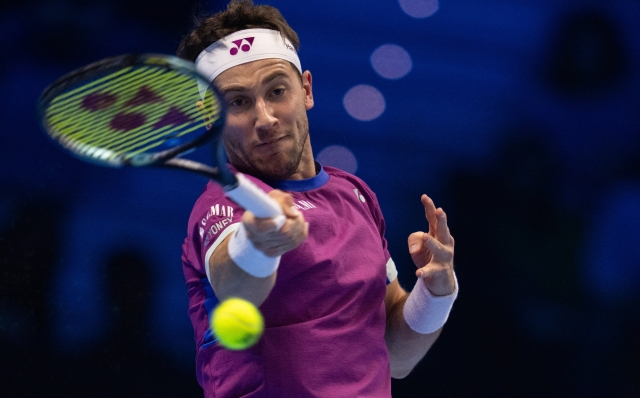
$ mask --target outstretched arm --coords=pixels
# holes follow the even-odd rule
[[[429,226],[429,232],[414,232],[408,238],[409,251],[417,268],[416,274],[418,280],[411,294],[404,291],[396,279],[388,285],[385,300],[387,319],[385,338],[390,357],[392,378],[401,378],[406,377],[428,351],[439,336],[447,314],[442,318],[442,310],[435,311],[433,305],[441,306],[454,298],[457,293],[456,281],[453,268],[454,240],[450,233],[447,223],[446,215],[441,208],[436,208],[432,200],[426,195],[422,195],[421,199]]]
[[[268,194],[282,206],[286,221],[280,230],[272,220],[256,218],[251,212],[244,212],[242,219],[247,236],[254,248],[271,257],[277,257],[296,247],[305,240],[308,234],[308,224],[302,215],[294,206],[293,200],[290,194],[275,189]],[[252,275],[236,264],[229,253],[229,243],[236,233],[232,233],[221,242],[209,259],[209,268],[212,287],[216,295],[221,301],[231,296],[243,298],[258,306],[265,300],[275,284],[277,270],[269,275],[259,277]]]

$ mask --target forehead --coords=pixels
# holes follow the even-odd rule
[[[215,78],[214,85],[220,89],[224,89],[224,87],[231,84],[252,85],[260,82],[264,78],[276,74],[281,74],[292,79],[296,77],[296,71],[291,63],[285,60],[276,58],[270,58],[249,62],[235,66],[223,72]]]

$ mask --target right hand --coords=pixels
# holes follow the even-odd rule
[[[272,190],[268,195],[278,202],[282,208],[284,214],[286,218],[284,225],[278,230],[275,222],[269,218],[257,218],[250,211],[246,211],[243,215],[242,220],[245,226],[248,237],[256,248],[268,256],[273,257],[279,256],[297,247],[305,240],[308,235],[308,230],[309,226],[302,214],[296,207],[294,203],[293,198],[290,194],[279,190]]]

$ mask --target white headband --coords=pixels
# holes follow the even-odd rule
[[[258,60],[270,58],[277,58],[286,60],[294,64],[302,74],[301,64],[295,49],[289,40],[281,35],[278,31],[267,29],[246,29],[231,34],[213,43],[200,53],[195,61],[197,70],[211,82],[224,71],[238,65]]]

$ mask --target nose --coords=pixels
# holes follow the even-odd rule
[[[274,115],[273,110],[269,105],[264,99],[258,99],[255,104],[256,118],[255,123],[255,127],[257,131],[267,132],[271,130],[277,123],[277,119]]]

